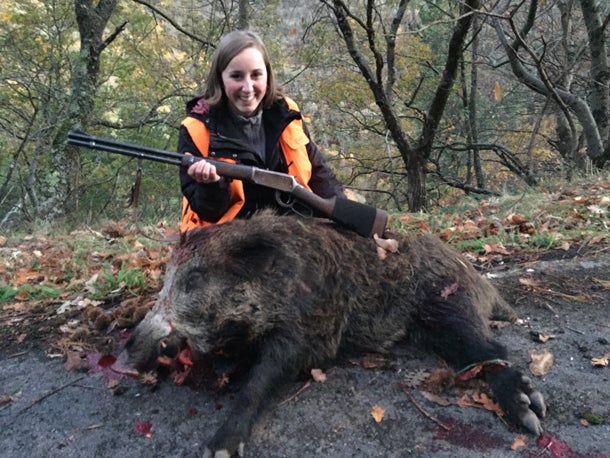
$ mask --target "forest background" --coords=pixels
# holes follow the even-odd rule
[[[77,224],[131,218],[143,222],[178,224],[181,196],[175,167],[65,145],[68,130],[80,129],[95,135],[174,151],[186,101],[201,92],[210,59],[220,35],[237,28],[251,28],[263,35],[279,80],[301,107],[316,142],[328,156],[332,167],[348,185],[351,197],[395,212],[439,210],[469,195],[482,200],[581,176],[595,179],[610,161],[609,93],[610,5],[606,0],[438,1],[415,0],[299,1],[222,0],[140,1],[99,0],[49,1],[0,1],[0,230],[62,222]]]

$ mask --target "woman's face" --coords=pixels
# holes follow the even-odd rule
[[[235,56],[221,73],[225,93],[229,102],[235,111],[242,116],[248,117],[253,115],[266,94],[267,86],[267,72],[263,57],[260,51],[253,47],[248,47]]]

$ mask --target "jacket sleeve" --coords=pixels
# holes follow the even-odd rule
[[[344,191],[345,187],[328,165],[324,156],[312,139],[305,125],[303,124],[305,132],[310,140],[306,147],[310,161],[312,165],[312,175],[308,184],[314,193],[324,198],[329,198],[334,196],[341,197],[345,197]]]
[[[183,194],[187,199],[191,208],[202,220],[214,223],[218,221],[227,211],[230,205],[229,179],[223,177],[221,180],[215,183],[206,184],[198,182],[188,175],[186,167],[180,167],[180,175],[181,189]],[[184,154],[188,152],[196,156],[203,157],[202,153],[198,150],[191,138],[190,134],[184,126],[180,126],[180,130],[178,146],[178,152]]]

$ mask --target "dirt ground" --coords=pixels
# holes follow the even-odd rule
[[[246,457],[533,457],[610,457],[610,367],[602,365],[610,356],[610,252],[602,250],[565,253],[560,251],[549,254],[548,259],[514,258],[487,273],[519,313],[519,323],[493,330],[510,350],[514,364],[529,372],[529,351],[548,351],[545,361],[554,360],[544,375],[531,376],[547,401],[549,412],[543,424],[545,432],[539,439],[510,426],[484,405],[458,406],[465,393],[461,387],[451,387],[434,397],[426,396],[419,382],[442,367],[437,358],[404,348],[375,364],[365,364],[366,358],[344,359],[326,371],[326,382],[297,381],[281,396],[279,405],[260,418],[246,447]],[[84,370],[67,370],[64,360],[42,339],[24,348],[5,338],[0,346],[0,455],[7,457],[198,457],[234,400],[230,391],[217,391],[204,383],[191,382],[179,387],[166,380],[152,387],[130,379],[120,379],[90,354]],[[374,420],[373,411],[381,416]]]

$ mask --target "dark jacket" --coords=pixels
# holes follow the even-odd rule
[[[210,139],[209,151],[214,151],[217,157],[233,159],[240,163],[283,173],[287,173],[288,167],[284,153],[281,149],[279,139],[286,128],[294,119],[302,119],[300,112],[290,108],[285,99],[278,100],[270,108],[263,111],[262,119],[266,149],[264,162],[251,146],[244,142],[226,106],[210,107],[199,97],[190,101],[187,105],[188,116],[202,121],[207,128]],[[227,211],[230,205],[229,179],[223,177],[219,182],[208,184],[199,183],[190,177],[185,168],[181,168],[180,175],[182,191],[192,209],[202,220],[213,223],[218,221]],[[305,147],[312,166],[312,176],[307,184],[314,193],[325,198],[336,196],[344,197],[342,184],[328,166],[322,154],[314,143],[303,124],[305,134],[310,140]],[[282,212],[287,211],[277,203],[274,189],[244,182],[245,203],[236,217],[243,218],[248,217],[255,211],[262,208],[275,208]],[[179,140],[178,151],[183,154],[187,152],[199,156],[208,156],[199,151],[185,126],[181,126]]]

